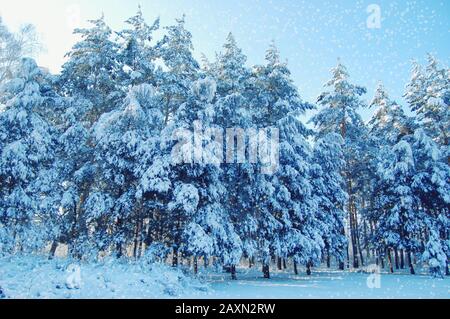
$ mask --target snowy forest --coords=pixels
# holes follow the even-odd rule
[[[141,9],[126,21],[128,28],[112,31],[103,17],[90,21],[90,28],[75,29],[81,40],[68,52],[60,74],[52,74],[29,57],[36,46],[31,31],[13,32],[0,23],[0,256],[39,255],[50,259],[63,257],[87,262],[111,258],[134,260],[143,259],[173,267],[187,267],[192,276],[209,267],[223,270],[233,279],[239,280],[239,268],[257,268],[267,280],[276,269],[311,275],[318,266],[345,271],[375,264],[391,274],[403,270],[413,275],[422,267],[434,278],[449,275],[450,238],[449,217],[450,192],[449,147],[450,117],[450,69],[430,54],[427,65],[412,62],[410,82],[405,83],[404,98],[407,104],[401,105],[389,97],[389,89],[380,84],[374,93],[353,82],[344,61],[338,60],[316,101],[305,101],[292,79],[288,63],[269,39],[264,65],[248,65],[246,56],[230,32],[214,58],[194,59],[192,36],[185,26],[185,17],[178,18],[171,27],[160,27],[160,20],[145,21]],[[198,119],[210,127],[254,129],[273,127],[279,128],[279,167],[273,174],[263,174],[259,163],[230,164],[174,163],[172,159],[173,133],[179,128],[191,130]],[[363,121],[359,111],[368,107],[374,112],[370,121]],[[312,109],[314,113],[307,122],[299,118]],[[163,37],[154,37],[156,30],[162,31]]]

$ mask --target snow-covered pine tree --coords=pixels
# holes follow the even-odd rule
[[[362,171],[361,159],[364,159],[364,147],[363,138],[366,133],[366,129],[360,115],[358,114],[357,110],[365,105],[360,96],[366,93],[366,89],[362,87],[349,82],[349,75],[345,66],[339,62],[337,66],[332,69],[332,79],[324,85],[330,90],[320,94],[317,101],[319,105],[323,107],[317,114],[312,117],[311,122],[315,125],[317,132],[317,139],[331,133],[336,133],[341,135],[344,140],[344,149],[343,153],[345,161],[345,165],[343,172],[346,183],[346,191],[349,197],[348,198],[346,210],[348,215],[349,233],[351,246],[353,266],[355,268],[359,267],[358,253],[363,263],[360,247],[359,248],[357,194],[361,180]],[[340,268],[343,269],[344,265],[340,264]]]
[[[421,128],[415,131],[412,147],[415,164],[415,173],[412,186],[416,195],[420,200],[420,209],[425,211],[427,231],[429,235],[427,244],[425,254],[422,260],[427,261],[427,258],[437,258],[433,261],[428,259],[430,270],[434,276],[439,275],[448,274],[448,259],[450,255],[449,231],[450,219],[449,221],[450,187],[450,168],[443,160],[438,144],[431,139]],[[444,264],[442,266],[442,259],[438,256],[446,256]],[[437,265],[435,260],[440,260],[441,264]]]
[[[401,140],[404,136],[412,134],[414,129],[412,119],[407,117],[404,113],[402,107],[390,98],[383,85],[380,83],[377,88],[373,99],[369,105],[370,108],[375,108],[375,112],[370,121],[369,122],[369,133],[371,137],[377,139],[377,146],[383,145],[390,146],[394,145]]]
[[[261,192],[257,205],[266,209],[263,219],[259,219],[260,229],[265,237],[258,235],[260,242],[264,237],[268,242],[261,247],[268,247],[268,251],[262,256],[278,256],[278,265],[281,266],[281,258],[292,257],[296,263],[300,263],[309,267],[321,260],[321,238],[319,234],[319,223],[315,222],[316,207],[312,197],[312,188],[309,178],[309,168],[311,157],[311,150],[306,140],[309,132],[297,118],[307,110],[312,108],[312,105],[302,102],[297,89],[293,83],[287,63],[282,61],[277,48],[272,43],[266,52],[266,65],[254,67],[251,80],[254,97],[251,101],[251,113],[253,117],[253,125],[257,128],[277,127],[280,131],[280,150],[279,167],[273,176],[260,174],[258,178],[264,180],[264,184],[258,181],[258,185],[265,185],[266,189],[258,188]]]
[[[162,107],[166,124],[175,115],[177,108],[186,101],[192,84],[198,77],[199,65],[193,56],[192,34],[185,28],[185,16],[177,20],[175,25],[164,28],[168,33],[158,42],[155,48],[157,55],[164,63],[165,68],[161,69],[157,72],[158,82],[158,87],[163,96],[163,103]]]
[[[239,47],[232,33],[229,33],[224,44],[221,52],[216,55],[216,60],[212,63],[206,64],[206,72],[214,77],[217,83],[217,93],[220,98],[231,94],[232,93],[238,93],[245,94],[245,90],[242,90],[249,81],[250,71],[246,65],[247,58]]]
[[[443,147],[445,157],[450,158],[448,148],[449,143],[450,119],[450,83],[449,70],[444,68],[440,68],[439,62],[432,55],[428,55],[428,65],[424,71],[416,61],[413,65],[412,75],[410,81],[406,88],[405,97],[409,104],[412,110],[416,112],[418,120],[430,136]]]
[[[118,257],[124,254],[125,248],[140,238],[142,215],[142,203],[136,195],[141,169],[141,150],[145,147],[151,148],[156,145],[155,138],[159,135],[163,122],[163,116],[159,109],[160,98],[156,95],[154,88],[148,84],[142,84],[132,88],[125,99],[123,107],[102,115],[93,128],[93,136],[95,145],[94,154],[96,171],[94,184],[85,204],[86,218],[90,226],[95,229],[94,240],[98,251],[113,247]]]
[[[402,139],[409,140],[416,126],[414,118],[406,116],[401,106],[390,98],[384,86],[380,83],[376,89],[374,97],[369,105],[370,108],[375,108],[375,112],[368,123],[369,133],[366,143],[367,168],[365,170],[364,187],[366,190],[364,194],[365,207],[362,212],[364,237],[363,238],[368,258],[370,255],[370,251],[372,231],[377,221],[380,209],[375,200],[378,197],[376,193],[383,190],[378,182],[377,167],[392,147]],[[397,252],[396,247],[394,253],[396,266],[404,268],[404,252],[402,248]],[[375,252],[378,263],[383,256],[384,252]]]
[[[403,139],[393,147],[391,151],[385,153],[385,157],[378,167],[379,184],[380,191],[377,199],[379,209],[380,209],[378,218],[377,227],[375,231],[375,243],[381,251],[385,251],[387,255],[391,273],[393,269],[392,249],[405,249],[411,273],[414,274],[414,270],[411,255],[417,252],[419,248],[419,238],[418,236],[423,228],[424,216],[423,211],[419,209],[420,203],[413,187],[413,183],[415,175],[415,165],[412,150],[410,144]]]
[[[62,92],[71,97],[81,97],[86,99],[92,104],[92,108],[88,114],[89,123],[94,123],[101,115],[114,109],[120,104],[124,96],[124,91],[120,86],[119,80],[123,69],[119,62],[118,55],[118,45],[111,40],[112,31],[107,25],[103,15],[100,19],[88,21],[94,26],[87,29],[75,29],[74,33],[81,36],[82,40],[75,44],[70,52],[66,54],[68,61],[63,65],[60,80],[60,84]]]
[[[232,159],[221,165],[225,185],[227,192],[224,200],[227,213],[230,217],[233,226],[242,241],[242,252],[244,256],[252,260],[257,257],[257,222],[255,216],[255,186],[255,165],[247,163],[239,163],[234,147],[238,135],[245,138],[245,130],[253,127],[247,89],[250,73],[245,64],[246,57],[238,46],[233,36],[229,34],[223,47],[223,51],[217,55],[215,61],[205,66],[203,71],[204,75],[215,80],[216,84],[216,99],[214,103],[214,124],[223,129],[239,128],[233,131],[234,136],[231,141],[226,141],[227,147],[231,147],[230,143],[234,144],[232,150],[224,149],[224,155],[228,150],[232,155]]]
[[[123,69],[118,57],[118,45],[111,40],[112,31],[107,25],[103,16],[99,19],[89,21],[93,27],[85,29],[75,29],[74,33],[81,36],[81,40],[75,44],[69,53],[67,53],[68,61],[63,65],[61,74],[58,81],[59,92],[66,97],[67,108],[63,117],[65,121],[62,126],[64,133],[60,136],[61,156],[64,160],[59,163],[62,169],[61,178],[65,186],[61,204],[70,222],[65,226],[67,235],[65,239],[69,245],[70,255],[80,258],[89,250],[90,242],[88,236],[88,224],[86,208],[86,199],[91,196],[92,187],[96,171],[92,138],[92,126],[103,114],[118,108],[123,99],[125,88],[121,87],[120,79],[123,78]]]
[[[59,214],[57,215],[58,225],[55,229],[55,234],[50,251],[50,258],[52,258],[59,243],[68,245],[68,252],[71,257],[82,257],[83,253],[83,247],[86,242],[87,230],[84,218],[84,212],[81,206],[88,194],[90,185],[93,178],[93,164],[91,158],[93,149],[92,149],[89,141],[90,137],[89,124],[86,117],[91,109],[90,102],[82,98],[64,97],[61,103],[62,109],[55,113],[59,117],[56,121],[59,134],[57,140],[57,147],[55,151],[55,156],[57,157],[56,166],[58,173],[58,188],[54,190],[55,196],[59,196]]]
[[[345,183],[341,173],[345,163],[343,159],[343,140],[340,134],[330,133],[315,142],[313,153],[313,163],[311,169],[310,177],[313,188],[313,195],[317,205],[318,214],[317,219],[323,225],[322,236],[324,243],[324,254],[326,258],[327,267],[330,267],[331,261],[331,257],[335,257],[338,263],[344,263],[345,253],[345,249],[347,246],[347,240],[344,231],[345,214],[344,207],[347,200],[347,194],[345,191]]]
[[[177,111],[175,118],[176,129],[182,128],[199,133],[194,138],[193,144],[194,162],[192,163],[174,165],[172,170],[175,183],[180,183],[194,188],[198,194],[198,202],[193,212],[183,211],[179,219],[184,219],[182,250],[188,255],[193,255],[196,266],[198,257],[209,258],[213,256],[218,257],[223,265],[230,268],[233,279],[236,279],[236,267],[240,260],[242,254],[241,241],[231,221],[225,206],[226,196],[226,189],[222,179],[222,171],[219,166],[223,161],[223,139],[222,128],[215,123],[215,115],[213,101],[215,100],[216,84],[214,80],[207,78],[196,81],[193,85],[187,100]],[[221,133],[215,136],[214,129]],[[197,154],[201,155],[201,158],[197,158]]]
[[[33,59],[23,58],[20,63],[13,78],[1,88],[1,103],[5,103],[5,108],[0,114],[0,222],[2,230],[1,247],[10,251],[17,249],[21,251],[34,251],[44,248],[51,236],[51,226],[52,214],[56,214],[56,209],[52,194],[55,173],[53,164],[56,138],[56,130],[46,120],[42,115],[53,106],[55,97],[54,92],[48,89],[47,76],[36,64]]]
[[[280,130],[280,162],[276,177],[271,180],[275,190],[271,200],[273,203],[272,214],[280,224],[280,229],[274,229],[272,246],[273,252],[279,256],[292,258],[294,263],[294,272],[298,272],[297,267],[298,263],[307,267],[307,274],[311,274],[311,267],[320,263],[324,246],[322,236],[324,225],[319,217],[318,202],[313,195],[313,182],[311,174],[312,150],[306,139],[308,132],[301,122],[296,117],[297,113],[291,113],[282,118],[278,123]]]
[[[443,278],[445,273],[448,272],[448,242],[443,242],[439,233],[439,231],[435,225],[431,224],[429,227],[429,237],[424,250],[421,260],[428,264],[429,271],[432,276],[435,277]],[[447,244],[447,247],[442,246]]]
[[[137,14],[124,22],[130,27],[119,32],[120,43],[119,56],[121,63],[125,69],[123,83],[124,86],[136,85],[144,83],[151,84],[156,86],[155,66],[154,62],[156,58],[156,53],[151,43],[153,39],[153,33],[159,29],[159,18],[156,19],[151,26],[146,23],[140,5]]]

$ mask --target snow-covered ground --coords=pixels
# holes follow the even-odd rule
[[[83,298],[92,298],[96,299],[109,298],[175,298],[183,294],[194,295],[206,290],[206,286],[196,279],[186,275],[181,271],[164,265],[154,264],[120,262],[112,260],[106,261],[102,263],[78,264],[65,259],[55,259],[51,261],[40,257],[12,257],[8,258],[0,258],[0,284],[7,298]]]
[[[7,298],[195,298],[346,298],[450,298],[450,279],[432,279],[426,273],[413,276],[406,273],[371,275],[366,273],[333,271],[325,269],[314,269],[312,276],[307,276],[303,273],[297,276],[287,272],[272,272],[271,280],[263,279],[258,269],[239,268],[237,281],[229,280],[229,274],[217,273],[211,268],[206,271],[202,269],[197,279],[182,271],[158,264],[149,265],[143,262],[109,261],[90,264],[77,264],[65,259],[57,259],[50,261],[42,257],[0,257],[0,284]]]
[[[385,298],[389,299],[398,298],[450,298],[450,278],[440,279],[433,279],[428,274],[410,275],[406,273],[390,274],[384,273],[372,275],[364,273],[352,272],[332,271],[325,269],[315,269],[310,277],[304,273],[297,276],[293,274],[284,272],[273,272],[271,280],[263,279],[260,271],[254,270],[249,271],[241,269],[241,273],[238,274],[239,281],[230,281],[227,275],[210,275],[207,280],[210,288],[206,294],[205,298],[283,298],[287,299],[296,298]]]

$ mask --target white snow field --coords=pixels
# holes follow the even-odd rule
[[[433,298],[448,299],[450,295],[450,278],[434,279],[425,274],[411,275],[404,273],[391,274],[381,273],[379,277],[364,273],[335,271],[324,269],[315,269],[310,277],[303,273],[297,276],[287,272],[272,271],[271,280],[263,279],[259,269],[238,268],[238,281],[232,281],[226,273],[214,272],[212,267],[207,270],[201,269],[197,279],[190,274],[164,265],[155,264],[149,265],[142,262],[121,262],[109,260],[101,263],[82,264],[74,264],[65,259],[55,259],[50,261],[41,257],[2,257],[0,261],[0,286],[7,298],[35,298],[39,299],[70,298],[82,299],[89,298],[99,299],[108,298],[134,298],[138,299],[167,298],[199,299],[230,298],[265,298],[269,299],[282,298],[411,298]]]
[[[238,273],[238,281],[229,281],[228,274],[209,276],[209,289],[206,294],[205,298],[253,298],[270,299],[274,298],[295,299],[308,299],[312,298],[339,299],[357,298],[370,299],[384,298],[389,299],[409,298],[420,299],[450,299],[450,278],[440,279],[433,279],[428,274],[411,275],[404,273],[393,274],[381,273],[379,277],[365,273],[336,271],[325,269],[315,269],[310,277],[303,272],[298,275],[284,272],[273,272],[270,280],[262,279],[262,274],[256,270],[246,271]]]

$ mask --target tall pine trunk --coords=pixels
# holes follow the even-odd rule
[[[194,274],[197,275],[198,273],[198,261],[197,256],[194,256],[193,264],[194,266]]]
[[[404,251],[402,248],[400,251],[400,268],[403,269],[405,268],[404,259]]]
[[[387,251],[388,258],[390,270],[391,273],[394,273],[392,258],[391,253],[391,249],[388,248]]]
[[[236,266],[234,265],[232,265],[231,268],[231,279],[233,280],[237,280],[236,270]]]
[[[262,270],[264,277],[264,278],[269,279],[270,279],[270,267],[268,263],[264,262],[263,263]]]
[[[278,270],[282,270],[282,259],[281,257],[277,257],[277,266]]]
[[[309,277],[310,276],[312,272],[311,271],[311,263],[309,262],[307,262],[306,267],[306,273]]]
[[[173,249],[172,263],[172,267],[177,267],[178,265],[178,250],[175,246]]]
[[[55,239],[52,243],[49,253],[49,258],[50,260],[54,258],[58,244],[58,243]]]
[[[399,264],[399,259],[398,252],[397,248],[394,248],[395,265],[395,267],[398,271],[399,267],[400,269]]]
[[[414,275],[415,273],[415,271],[413,265],[411,253],[408,249],[407,254],[408,263],[410,270],[410,274]]]

